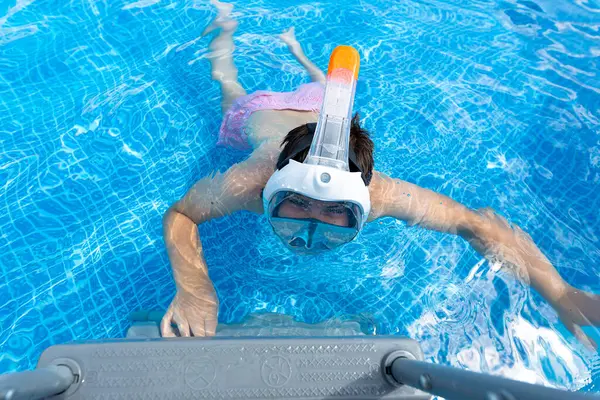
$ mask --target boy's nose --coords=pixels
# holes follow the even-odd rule
[[[316,207],[311,207],[310,214],[310,218],[319,220],[320,218],[320,209]]]
[[[321,221],[323,221],[323,215],[322,211],[323,211],[324,204],[319,203],[315,203],[311,205],[309,212],[310,218]]]

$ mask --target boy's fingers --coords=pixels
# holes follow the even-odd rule
[[[176,336],[171,324],[173,313],[171,309],[169,307],[169,309],[161,321],[161,333],[162,337],[174,337]]]
[[[177,312],[173,314],[173,319],[172,317],[173,322],[177,325],[177,328],[179,332],[179,336],[182,337],[190,337],[190,327],[188,322],[187,319],[182,316],[180,312]]]
[[[191,325],[191,330],[193,335],[198,337],[202,337],[206,336],[206,331],[203,318],[200,318],[200,319],[193,321]]]
[[[595,341],[586,334],[579,327],[580,333],[576,335],[576,336],[580,342],[584,344],[588,349],[592,351],[596,351],[597,349],[597,345]]]
[[[208,319],[206,320],[205,321],[205,335],[208,336],[214,336],[216,331],[216,328],[219,322],[215,319]]]
[[[597,349],[597,345],[593,339],[586,335],[581,327],[577,325],[570,321],[563,321],[563,322],[569,331],[583,344],[590,350],[594,351]]]
[[[178,330],[181,337],[190,337],[191,335],[190,331],[190,327],[187,321],[183,321],[177,323]]]

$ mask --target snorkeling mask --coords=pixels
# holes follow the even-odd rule
[[[264,209],[275,233],[290,249],[302,254],[310,254],[336,248],[353,240],[357,236],[367,219],[371,208],[369,191],[356,164],[355,156],[349,146],[351,118],[360,61],[358,53],[354,48],[347,46],[337,46],[330,58],[324,98],[319,118],[314,133],[307,158],[302,164],[290,158],[273,174],[267,183],[263,192]],[[350,162],[354,170],[359,172],[350,172]]]

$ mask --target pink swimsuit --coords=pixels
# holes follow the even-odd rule
[[[291,110],[319,112],[323,101],[324,93],[324,86],[316,82],[307,84],[303,84],[296,90],[292,92],[285,92],[257,91],[251,94],[243,96],[235,100],[225,115],[219,131],[219,136],[218,145],[230,146],[239,150],[249,150],[252,148],[249,142],[246,130],[246,123],[251,114],[256,111],[267,110],[282,110],[287,109]]]

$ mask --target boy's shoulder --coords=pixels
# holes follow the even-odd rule
[[[383,173],[373,170],[373,175],[369,187],[369,192],[371,204],[371,210],[368,221],[373,221],[385,215],[386,205],[393,191],[395,183],[393,178],[390,177]]]
[[[221,186],[220,191],[222,196],[227,198],[228,202],[233,202],[239,209],[244,210],[258,212],[262,212],[262,194],[267,182],[274,172],[279,154],[279,147],[271,143],[267,143],[260,146],[255,150],[251,154],[246,160],[234,165],[227,170],[221,179],[221,182],[217,182],[218,176],[213,177],[216,185]]]

